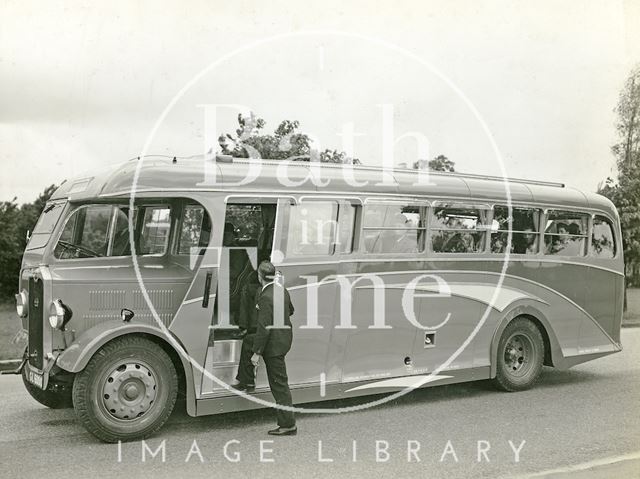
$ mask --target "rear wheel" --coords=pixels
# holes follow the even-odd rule
[[[522,317],[515,319],[509,323],[503,332],[498,345],[497,362],[497,373],[494,381],[498,388],[507,391],[519,391],[531,388],[539,378],[542,369],[544,357],[544,343],[542,335],[537,326],[532,321]]]
[[[73,387],[73,403],[77,416],[86,429],[100,439],[107,442],[127,441],[147,437],[159,429],[170,416],[176,401],[178,385],[178,377],[174,366],[169,356],[159,345],[142,337],[130,336],[117,339],[107,344],[93,356],[84,370],[76,375]]]

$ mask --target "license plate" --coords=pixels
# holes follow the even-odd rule
[[[38,373],[31,370],[28,370],[27,374],[27,378],[29,382],[42,389],[43,387],[43,374]]]

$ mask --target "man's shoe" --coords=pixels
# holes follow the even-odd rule
[[[297,426],[287,428],[281,427],[271,430],[268,431],[268,434],[277,436],[281,436],[296,435],[297,433]]]
[[[240,391],[244,391],[248,393],[254,391],[255,389],[255,385],[247,385],[242,383],[238,383],[230,386],[232,387],[232,388]]]

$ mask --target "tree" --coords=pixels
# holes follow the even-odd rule
[[[413,164],[413,169],[424,169],[425,165],[430,171],[455,172],[455,162],[449,160],[446,156],[442,154],[437,156],[432,160],[419,160]]]
[[[323,162],[352,164],[360,164],[359,160],[350,158],[346,153],[328,149],[318,153],[312,147],[312,142],[309,136],[298,131],[300,125],[297,120],[285,120],[281,122],[272,134],[264,133],[266,122],[251,112],[248,116],[238,115],[239,126],[236,130],[235,135],[227,134],[221,135],[218,140],[221,147],[222,153],[241,158],[260,158],[280,160],[309,161],[313,158]]]
[[[618,103],[614,110],[617,116],[616,125],[617,141],[612,147],[612,152],[616,160],[618,176],[616,182],[611,178],[607,179],[604,185],[599,187],[598,192],[608,197],[617,207],[620,217],[622,232],[622,238],[625,261],[625,271],[628,285],[638,284],[640,260],[640,67],[636,67],[630,74],[625,83],[620,94]]]
[[[6,299],[10,298],[12,293],[16,293],[16,288],[18,280],[19,266],[16,269],[16,258],[19,258],[21,254],[19,236],[19,226],[20,210],[15,198],[13,200],[0,203],[0,229],[2,233],[0,236],[0,299]]]
[[[27,241],[27,232],[32,231],[46,203],[57,187],[52,185],[45,189],[33,203],[29,203],[19,206],[15,197],[13,200],[0,203],[0,241],[0,300],[10,299],[16,292],[22,257]]]

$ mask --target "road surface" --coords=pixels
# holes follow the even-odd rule
[[[29,397],[18,376],[0,377],[0,460],[4,477],[204,477],[448,477],[640,477],[640,328],[623,329],[623,352],[561,372],[546,367],[538,387],[522,393],[500,393],[484,382],[421,389],[385,406],[342,415],[299,415],[299,436],[274,438],[265,434],[274,424],[272,411],[261,410],[192,419],[178,410],[159,434],[145,442],[111,445],[98,442],[75,421],[73,410],[48,410]],[[355,404],[360,400],[333,402],[334,407]]]

